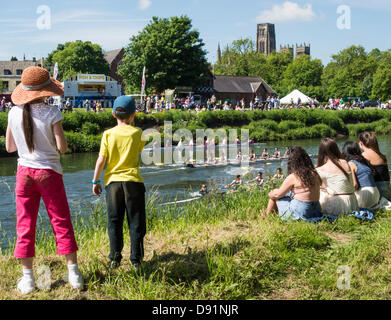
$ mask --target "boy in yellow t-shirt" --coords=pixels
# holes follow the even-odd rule
[[[113,115],[117,120],[118,125],[110,130],[105,131],[102,138],[100,151],[95,170],[93,182],[93,195],[100,196],[102,192],[102,188],[99,180],[103,171],[105,164],[107,164],[104,176],[104,183],[106,191],[106,197],[108,217],[108,231],[110,242],[110,268],[115,268],[119,267],[122,257],[122,252],[124,244],[123,239],[123,223],[126,210],[131,242],[131,254],[130,259],[133,266],[138,269],[144,255],[144,251],[143,240],[146,233],[145,188],[140,172],[139,165],[139,156],[145,146],[145,142],[141,140],[142,134],[141,130],[133,126],[136,109],[136,105],[134,99],[126,96],[121,96],[115,100],[113,110]]]

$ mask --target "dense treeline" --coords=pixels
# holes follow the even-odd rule
[[[294,59],[289,51],[276,52],[266,57],[262,54],[255,52],[254,43],[248,38],[235,41],[223,51],[221,58],[215,66],[215,73],[219,75],[252,76],[261,76],[282,98],[294,89],[298,89],[309,96],[316,97],[321,101],[326,101],[330,98],[353,97],[360,97],[364,99],[381,99],[387,102],[391,97],[391,49],[383,52],[378,49],[367,52],[363,46],[351,46],[332,56],[331,61],[324,67],[320,59],[313,59],[306,54]]]
[[[304,139],[328,137],[334,137],[338,135],[355,136],[360,132],[369,130],[381,135],[391,134],[391,111],[375,109],[334,111],[328,110],[296,109],[298,110],[275,110],[266,112],[258,111],[243,112],[239,111],[224,111],[193,113],[174,110],[166,112],[150,114],[138,113],[136,117],[136,126],[145,129],[154,128],[158,130],[163,138],[163,127],[165,122],[171,121],[173,134],[176,130],[184,128],[192,131],[195,138],[197,129],[217,128],[230,129],[237,129],[240,136],[240,129],[250,129],[250,138],[257,142]],[[93,152],[99,150],[101,136],[103,131],[116,125],[116,121],[110,112],[98,113],[75,112],[70,114],[64,114],[63,125],[69,145],[69,152]],[[0,113],[0,135],[4,137],[7,127],[7,113]],[[0,139],[0,154],[5,154],[4,139]]]
[[[102,47],[89,41],[84,41],[78,40],[73,42],[67,42],[64,44],[58,44],[57,48],[47,55],[44,65],[46,67],[53,67],[57,61],[58,65],[58,80],[64,81],[69,77],[79,73],[98,74],[103,74],[108,75],[110,72],[110,67],[104,56],[104,53]]]

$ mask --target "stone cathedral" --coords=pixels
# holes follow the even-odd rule
[[[266,23],[264,24],[258,24],[257,29],[257,52],[262,53],[266,55],[268,55],[274,51],[276,51],[276,42],[275,25],[273,24]]]
[[[262,24],[257,24],[257,52],[261,53],[267,56],[276,50],[276,38],[275,25],[270,23],[266,23]],[[310,55],[310,44],[303,43],[305,45],[296,45],[296,57],[301,56],[299,55],[305,54]],[[293,58],[293,47],[287,46],[280,46],[280,53],[285,50],[289,50],[292,54]]]

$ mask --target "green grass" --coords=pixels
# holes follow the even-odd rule
[[[34,266],[48,265],[52,273],[52,289],[48,291],[38,291],[26,297],[20,296],[14,288],[21,272],[21,267],[18,261],[12,257],[12,247],[0,256],[0,299],[139,299],[175,300],[222,299],[226,300],[243,299],[389,299],[391,291],[391,215],[385,212],[377,212],[375,222],[365,222],[349,217],[342,217],[334,223],[324,222],[317,224],[302,222],[282,222],[277,216],[263,216],[267,201],[266,191],[257,190],[241,192],[224,197],[214,197],[190,203],[184,206],[158,207],[152,198],[148,203],[148,231],[145,241],[145,257],[142,269],[139,273],[132,271],[129,261],[129,240],[126,236],[123,264],[117,271],[107,270],[108,241],[104,206],[91,207],[91,212],[88,218],[73,216],[75,230],[79,247],[79,264],[86,281],[86,291],[74,292],[60,280],[67,271],[62,257],[56,257],[54,238],[43,232],[39,233],[37,241],[37,256]],[[339,290],[336,282],[341,275],[337,271],[340,266],[348,266],[351,271],[351,289]]]

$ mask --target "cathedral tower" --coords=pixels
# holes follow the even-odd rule
[[[257,52],[261,53],[266,55],[266,56],[275,51],[276,51],[276,43],[275,24],[266,23],[264,24],[258,24],[257,27]]]

